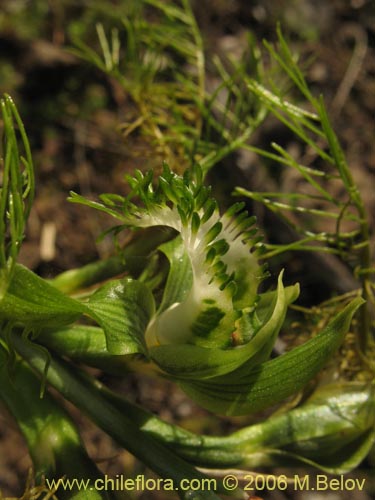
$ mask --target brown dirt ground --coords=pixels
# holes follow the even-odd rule
[[[308,70],[308,79],[324,94],[334,120],[336,130],[342,141],[354,176],[371,215],[375,214],[374,180],[375,166],[374,143],[375,81],[375,14],[372,0],[345,0],[292,2],[271,0],[259,2],[213,0],[196,3],[197,16],[207,39],[208,46],[240,42],[242,30],[251,28],[258,38],[271,36],[277,18],[285,18],[293,30],[306,30],[317,26],[318,37],[305,40],[295,36],[294,46],[303,56],[314,55],[314,61]],[[71,122],[54,123],[41,130],[34,130],[32,118],[25,119],[28,131],[36,136],[34,154],[37,171],[37,196],[30,220],[28,234],[21,253],[21,262],[47,277],[107,255],[111,252],[111,242],[96,243],[95,239],[108,223],[106,218],[66,202],[69,189],[78,189],[86,195],[123,190],[122,178],[125,171],[142,165],[142,156],[133,157],[134,145],[129,145],[113,132],[117,122],[117,111],[96,110],[88,119]],[[161,385],[146,379],[131,377],[123,382],[115,381],[111,383],[166,419],[181,422],[194,429],[199,425],[212,429],[216,424],[208,414],[200,410],[169,384]],[[18,496],[22,493],[25,477],[30,464],[23,441],[8,414],[0,412],[0,490],[5,497]],[[99,462],[104,470],[112,474],[140,470],[130,455],[120,450],[91,424],[71,410],[79,422],[90,454]],[[37,85],[37,78],[58,70],[62,75],[77,63],[67,60],[63,65],[40,61],[35,67],[26,66],[25,83],[28,72],[32,72]],[[298,189],[292,177],[283,179],[289,190]],[[24,82],[20,95],[35,97]],[[282,493],[264,497],[274,500],[288,498]],[[345,499],[350,495],[331,495],[324,498]],[[30,54],[40,52],[36,43],[30,47]],[[358,500],[367,500],[371,496],[365,494],[354,497]],[[279,132],[271,127],[266,136]],[[61,57],[61,48],[57,46],[57,57]],[[48,235],[52,237],[52,244],[47,245]],[[251,187],[255,190],[259,177]]]

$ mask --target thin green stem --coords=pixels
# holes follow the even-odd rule
[[[244,144],[243,148],[266,158],[273,160],[277,163],[283,165],[294,167],[290,162],[281,156],[272,153],[266,150],[261,149],[256,147],[249,144]],[[298,171],[303,172],[311,176],[319,177],[325,180],[340,179],[340,175],[329,174],[326,172],[302,165],[298,163]]]
[[[31,154],[29,145],[23,125],[13,101],[9,96],[5,95],[0,101],[1,113],[3,121],[3,128],[4,160],[1,161],[2,165],[0,195],[0,300],[7,290],[24,235],[25,226],[30,210],[34,195],[34,178]],[[27,158],[22,157],[19,152],[17,137],[15,127],[18,127],[25,153]]]
[[[367,212],[362,198],[349,167],[336,135],[330,125],[329,119],[324,104],[322,97],[319,103],[319,112],[322,125],[327,137],[331,152],[344,184],[349,195],[350,199],[357,210],[360,222],[359,226],[360,228],[361,241],[366,244],[362,247],[359,256],[360,268],[370,268],[372,263],[372,257],[369,243],[370,236]],[[371,334],[371,321],[370,312],[368,307],[363,307],[360,312],[359,346],[363,354],[366,354],[367,349],[374,340],[374,338]],[[369,300],[367,283],[369,278],[365,275],[359,276],[362,284],[363,294],[363,298],[367,301]]]
[[[88,264],[80,268],[70,270],[62,273],[50,281],[52,285],[65,293],[69,294],[90,286],[123,273],[129,273],[134,277],[138,277],[147,267],[150,262],[150,254],[161,244],[170,239],[173,233],[167,230],[163,231],[157,231],[153,228],[143,230],[135,235],[131,242],[123,249],[120,255],[112,257]]]
[[[198,26],[190,4],[190,0],[182,0],[183,6],[188,15],[189,20],[189,24],[194,41],[194,46],[196,63],[198,84],[198,98],[201,103],[205,103],[205,60],[203,42],[200,30]],[[196,127],[199,129],[199,135],[202,128],[202,119],[200,116]]]

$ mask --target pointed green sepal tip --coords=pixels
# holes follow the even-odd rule
[[[228,415],[243,415],[258,412],[281,402],[290,396],[303,389],[306,384],[318,374],[338,348],[349,329],[354,313],[366,302],[359,296],[351,302],[338,314],[331,321],[319,334],[300,346],[274,359],[265,362],[254,368],[249,365],[248,371],[235,372],[205,380],[197,380],[186,382],[181,382],[181,386],[188,395],[202,406],[213,412]]]

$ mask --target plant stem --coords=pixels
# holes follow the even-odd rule
[[[65,412],[47,392],[42,399],[39,398],[40,382],[32,371],[24,362],[18,361],[13,372],[7,361],[5,351],[0,347],[0,396],[16,420],[26,440],[34,466],[36,479],[57,480],[63,477],[70,479],[95,479],[102,476],[95,464],[91,461],[82,445],[79,435],[73,423]],[[59,489],[59,498],[89,500],[109,499],[113,497],[108,493],[99,494],[93,490],[81,491],[73,490],[65,492]]]
[[[336,135],[330,125],[327,113],[322,98],[317,108],[319,113],[323,129],[325,132],[330,149],[343,182],[351,201],[355,206],[359,216],[360,222],[360,230],[361,242],[364,244],[359,255],[359,269],[367,269],[372,267],[371,257],[369,228],[367,212],[362,198],[349,167]],[[371,333],[371,324],[370,311],[368,306],[370,297],[368,291],[368,278],[365,274],[360,276],[363,293],[363,297],[367,302],[367,306],[362,308],[360,312],[359,341],[359,346],[361,351],[365,356],[367,351],[374,339]]]
[[[96,388],[86,382],[82,375],[73,375],[69,366],[60,360],[51,359],[46,377],[48,382],[66,398],[90,417],[93,421],[118,442],[163,478],[172,480],[175,488],[178,488],[187,481],[195,480],[202,481],[206,477],[186,462],[164,445],[150,437],[140,430],[134,422],[112,405],[108,403]],[[41,376],[44,372],[46,361],[42,353],[30,343],[24,340],[17,334],[13,332],[11,336],[12,343],[16,349]],[[217,500],[220,498],[212,491],[194,491],[190,489],[185,492],[181,487],[177,492],[183,500]]]
[[[137,233],[130,243],[124,249],[120,255],[111,257],[107,259],[88,264],[80,268],[70,270],[62,273],[50,281],[52,285],[65,293],[72,293],[78,290],[95,284],[125,272],[138,276],[144,269],[149,261],[150,253],[156,249],[161,244],[170,239],[172,234],[169,230],[162,231],[158,231],[154,228],[150,228]]]
[[[296,460],[309,460],[314,459],[332,466],[326,466],[327,471],[340,473],[347,472],[355,466],[350,457],[352,451],[348,453],[349,459],[344,455],[347,443],[362,436],[366,442],[366,434],[373,428],[375,414],[374,385],[359,383],[336,384],[327,386],[316,393],[313,399],[302,406],[284,414],[272,416],[266,421],[246,427],[225,437],[197,435],[177,426],[165,422],[142,408],[131,403],[96,381],[92,380],[106,399],[128,416],[144,431],[169,446],[182,457],[197,466],[216,469],[260,467],[292,463]],[[315,456],[316,442],[325,447],[329,460],[321,460],[321,456]],[[360,450],[355,460],[360,460],[368,453],[364,450]],[[371,447],[372,440],[369,436],[364,448]],[[317,418],[320,423],[318,429],[316,425]],[[337,454],[337,445],[341,451]]]

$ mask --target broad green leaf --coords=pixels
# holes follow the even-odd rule
[[[36,341],[56,352],[61,356],[65,356],[72,360],[98,368],[108,373],[116,375],[123,375],[129,368],[129,356],[125,355],[114,355],[109,353],[105,334],[102,328],[95,326],[78,324],[55,330],[44,330],[39,333]]]
[[[0,319],[4,319],[16,322],[28,327],[56,327],[73,322],[86,311],[85,305],[65,295],[49,284],[37,275],[20,264],[16,264],[13,273],[12,278],[7,291],[0,303]]]
[[[150,291],[146,285],[139,281],[128,279],[122,280],[114,280],[106,284],[97,290],[90,298],[86,305],[89,310],[91,315],[103,329],[106,335],[107,347],[109,353],[119,355],[139,353],[145,353],[144,336],[147,325],[154,312],[154,300]]]
[[[275,337],[280,329],[285,317],[286,310],[290,300],[294,299],[298,293],[298,287],[293,287],[293,292],[289,289],[287,297],[282,282],[280,275],[275,303],[269,312],[269,316],[254,337],[245,345],[231,348],[226,350],[202,347],[190,344],[169,344],[149,348],[150,357],[167,373],[180,379],[207,379],[227,374],[251,359],[255,365],[259,363],[257,359],[257,354],[270,340],[274,343]],[[177,322],[174,328],[178,329]]]
[[[357,298],[335,317],[324,330],[304,344],[275,359],[265,362],[239,377],[236,372],[206,380],[196,380],[188,382],[181,377],[181,386],[188,395],[204,407],[217,413],[232,415],[238,415],[252,413],[259,411],[280,402],[303,388],[320,370],[340,345],[344,336],[349,329],[352,317],[355,312],[364,302],[362,298]]]

